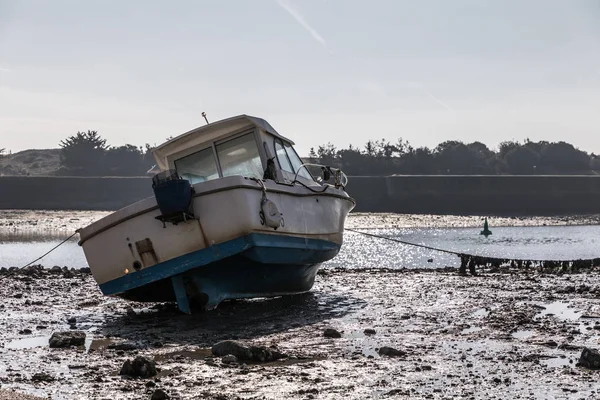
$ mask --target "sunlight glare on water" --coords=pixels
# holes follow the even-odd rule
[[[555,260],[592,259],[600,256],[600,226],[562,226],[560,227],[502,227],[492,228],[493,235],[486,238],[479,234],[480,228],[412,228],[390,229],[370,229],[365,232],[386,237],[458,252],[484,256],[507,258]],[[456,256],[376,238],[364,236],[354,232],[346,231],[344,235],[344,245],[337,257],[324,265],[331,267],[358,268],[428,268],[458,267],[461,261]]]
[[[416,228],[370,229],[365,232],[448,250],[484,256],[509,258],[556,260],[590,259],[600,257],[600,226],[557,226],[551,227],[492,227],[493,235],[486,238],[479,234],[480,228]],[[456,256],[376,238],[364,236],[347,230],[344,235],[344,243],[338,256],[329,262],[324,263],[324,267],[357,268],[429,268],[458,267],[460,263]],[[22,266],[48,251],[69,235],[20,235],[0,233],[0,267]],[[75,237],[38,262],[48,268],[57,265],[77,268],[88,267],[83,252]]]
[[[34,260],[43,254],[47,252],[64,240],[70,234],[65,234],[62,236],[51,235],[47,236],[23,234],[24,235],[6,234],[0,232],[0,267],[20,267]],[[76,236],[36,263],[49,267],[58,266],[62,267],[66,266],[70,268],[83,268],[88,266],[81,247],[77,243],[78,237]]]

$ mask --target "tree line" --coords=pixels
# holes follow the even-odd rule
[[[360,176],[371,175],[415,174],[516,174],[520,175],[535,174],[589,174],[600,170],[600,158],[593,154],[589,154],[565,142],[531,141],[527,139],[523,142],[507,141],[501,143],[497,151],[489,148],[481,142],[466,143],[452,140],[441,143],[434,148],[423,147],[415,148],[401,138],[395,144],[384,139],[368,141],[362,149],[351,145],[344,149],[338,149],[330,142],[315,149],[311,148],[309,156],[311,161],[340,168],[348,175]]]
[[[58,172],[59,175],[90,176],[142,176],[154,165],[154,159],[151,152],[152,148],[148,143],[143,148],[128,144],[116,147],[107,145],[106,140],[101,137],[97,131],[89,130],[85,132],[80,132],[61,141],[60,145],[61,149],[60,160],[61,168]]]
[[[415,148],[402,138],[393,143],[381,138],[381,140],[368,140],[362,149],[351,145],[347,148],[339,149],[330,143],[310,149],[309,161],[341,168],[347,175],[440,174],[588,174],[600,170],[600,157],[584,152],[565,142],[529,141],[520,142],[512,141],[502,142],[497,150],[493,150],[480,142],[466,143],[452,140],[441,143],[434,148],[422,147]],[[148,144],[142,147],[129,144],[117,147],[111,146],[95,131],[88,130],[87,132],[80,132],[61,141],[61,167],[59,175],[101,176],[142,176],[153,166],[152,146]]]

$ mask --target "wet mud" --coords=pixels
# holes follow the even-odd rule
[[[11,390],[52,399],[149,399],[158,388],[174,399],[376,399],[399,398],[424,399],[481,398],[592,399],[600,397],[599,372],[576,366],[583,347],[600,347],[600,270],[594,269],[575,274],[547,274],[531,270],[481,271],[478,276],[459,276],[456,270],[322,270],[311,293],[287,297],[225,302],[214,311],[182,316],[173,304],[141,304],[103,297],[88,272],[32,268],[4,278],[0,282],[0,384],[4,394]],[[287,356],[278,361],[245,363],[212,355],[211,347],[218,342],[231,339],[279,351]],[[157,375],[150,378],[132,378],[118,375],[124,363],[141,355],[156,363]],[[69,348],[49,348],[48,341],[53,332],[80,331],[87,333],[84,346]]]

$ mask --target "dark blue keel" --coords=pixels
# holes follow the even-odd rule
[[[130,300],[148,302],[177,301],[180,311],[190,313],[192,307],[213,308],[226,299],[264,297],[301,293],[311,290],[319,264],[332,258],[339,252],[340,246],[335,243],[323,240],[264,234],[252,234],[178,257],[99,285],[104,295],[116,295]]]
[[[190,305],[185,286],[182,275],[172,276],[171,281],[173,286],[173,290],[180,310],[185,313],[190,314],[191,310]]]

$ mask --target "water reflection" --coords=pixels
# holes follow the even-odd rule
[[[61,242],[72,233],[58,230],[42,231],[29,230],[25,231],[0,231],[0,267],[20,267],[30,262],[48,251]],[[77,234],[74,238],[65,243],[50,254],[37,262],[47,267],[51,267],[57,265],[78,268],[83,268],[88,266],[82,250],[77,243],[78,237]]]
[[[416,228],[372,229],[367,232],[406,241],[471,254],[494,257],[529,259],[568,260],[581,258],[588,259],[599,257],[600,226],[564,226],[560,227],[492,227],[493,235],[486,238],[479,234],[480,228]],[[347,230],[344,238],[345,242],[338,256],[332,261],[325,263],[325,267],[360,268],[442,268],[446,266],[459,267],[460,261],[455,256],[375,238],[367,237]],[[51,231],[43,230],[13,231],[0,231],[0,267],[21,266],[41,255],[70,235],[68,231],[55,230]],[[55,265],[79,268],[88,266],[82,250],[77,244],[77,236],[40,261],[44,265],[50,267]]]
[[[0,230],[0,243],[11,242],[18,242],[22,243],[31,242],[59,242],[70,236],[74,232],[66,230],[18,230]],[[72,239],[75,243],[78,239],[78,238],[77,236]]]
[[[588,259],[600,257],[599,243],[600,237],[600,226],[564,226],[562,227],[501,227],[493,228],[493,235],[486,238],[479,234],[480,228],[421,228],[377,229],[367,230],[370,233],[419,244],[465,253],[490,257],[557,260]],[[455,256],[375,238],[368,237],[352,232],[347,231],[344,236],[345,243],[337,258],[325,264],[329,266],[349,268],[363,267],[378,268],[418,268],[429,267],[442,268],[446,266],[459,267],[460,260]]]

